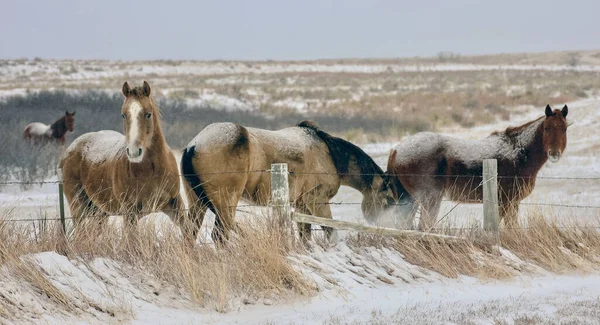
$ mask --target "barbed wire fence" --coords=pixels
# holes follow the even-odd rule
[[[257,212],[243,208],[262,208],[266,207],[275,210],[278,215],[282,216],[282,222],[288,226],[292,221],[305,222],[328,227],[339,227],[350,230],[384,233],[386,229],[382,227],[369,228],[363,225],[337,220],[322,220],[317,216],[309,216],[295,212],[293,207],[290,203],[288,178],[311,175],[316,176],[334,175],[343,176],[375,176],[381,174],[347,173],[304,172],[287,171],[287,164],[275,164],[269,169],[242,171],[226,171],[203,173],[203,175],[218,175],[248,173],[271,173],[273,197],[267,206],[249,203],[235,205],[236,212],[253,214]],[[494,169],[490,172],[483,172],[482,176],[462,175],[401,174],[386,174],[393,177],[403,176],[418,177],[428,177],[473,178],[475,182],[479,182],[471,191],[479,190],[483,186],[484,196],[482,201],[469,203],[483,203],[483,226],[484,230],[495,232],[499,231],[498,197],[497,186],[498,180],[505,178],[516,179],[512,176],[498,176]],[[62,229],[66,234],[67,228],[67,221],[73,221],[74,217],[66,215],[66,208],[63,190],[64,179],[59,169],[56,180],[24,181],[8,181],[0,182],[0,186],[23,185],[56,185],[58,189],[58,198],[59,213],[57,217],[29,218],[7,218],[3,216],[1,222],[11,223],[60,221]],[[600,213],[600,205],[584,204],[580,203],[572,204],[549,202],[521,202],[520,205],[527,206],[596,210]],[[543,180],[600,181],[600,177],[558,176],[540,176],[535,179]],[[464,203],[443,199],[442,202],[453,202],[450,210],[439,216],[436,221],[436,226],[446,219],[458,206]],[[333,202],[313,202],[314,205],[347,206],[360,206],[364,202]],[[579,226],[560,226],[560,228],[579,228],[600,229],[600,225],[583,225]],[[177,175],[139,177],[140,183],[149,178],[182,177],[187,175]],[[139,210],[138,214],[145,215],[161,211],[151,210]],[[445,230],[468,230],[470,227],[446,227]],[[484,189],[488,183],[491,187],[491,192]],[[527,227],[519,227],[519,229],[527,229]],[[400,203],[390,205],[405,205]],[[90,218],[106,216],[92,216]],[[187,208],[181,210],[190,211]],[[398,230],[406,232],[410,230]],[[503,229],[510,229],[505,226]]]

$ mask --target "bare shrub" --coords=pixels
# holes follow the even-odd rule
[[[581,61],[581,54],[578,52],[571,52],[566,55],[566,61],[569,66],[574,67],[580,65]]]
[[[441,51],[443,52],[438,52],[437,57],[438,61],[443,63],[452,62],[459,62],[461,58],[461,55],[457,53],[450,51]]]

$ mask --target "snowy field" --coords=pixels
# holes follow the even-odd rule
[[[36,320],[52,324],[59,321],[67,323],[90,323],[121,322],[140,324],[365,324],[580,324],[599,324],[600,278],[596,273],[584,275],[554,275],[523,261],[506,251],[502,253],[508,265],[527,274],[508,280],[478,280],[468,277],[449,279],[438,274],[407,263],[397,251],[368,249],[352,250],[341,240],[325,252],[316,244],[309,255],[290,256],[290,260],[318,286],[320,292],[314,298],[289,301],[264,300],[233,304],[227,313],[218,313],[214,310],[197,307],[166,288],[134,278],[115,262],[98,258],[89,264],[71,260],[52,252],[38,254],[27,257],[41,267],[58,288],[73,295],[81,295],[83,300],[126,310],[124,314],[129,316],[119,320],[97,311],[83,319],[76,319],[73,315],[40,313],[46,316]],[[563,221],[598,227],[599,209],[591,207],[600,206],[600,179],[580,179],[585,178],[600,178],[600,149],[594,138],[600,123],[600,98],[590,98],[569,104],[569,119],[573,123],[568,132],[568,145],[563,157],[557,164],[547,163],[542,170],[536,188],[521,210],[521,214],[538,213]],[[0,213],[14,219],[57,218],[58,186],[49,178],[47,183],[22,192],[17,185],[5,185],[0,192]],[[502,121],[469,129],[455,128],[442,130],[447,134],[465,138],[481,138],[496,130],[525,122],[543,115],[542,108],[520,107],[513,109],[510,122]],[[481,222],[482,205],[443,202],[439,227],[469,227]],[[19,288],[18,281],[7,275],[0,283],[11,292],[10,299],[39,311],[44,307],[39,298],[25,288]],[[364,223],[358,204],[332,205],[334,219]],[[385,169],[387,155],[394,143],[376,143],[362,146]],[[357,203],[361,201],[360,193],[343,186],[332,202]],[[539,206],[535,203],[570,205],[579,207]],[[205,220],[207,234],[214,220],[212,216]],[[157,214],[149,217],[169,222],[165,215]],[[382,220],[381,225],[394,226],[393,220]],[[158,299],[151,293],[157,290],[164,290]]]
[[[117,94],[124,79],[149,78],[158,97],[181,99],[194,106],[269,114],[286,109],[309,116],[323,111],[350,116],[352,106],[370,114],[372,109],[386,104],[383,116],[395,115],[404,118],[413,108],[437,110],[451,105],[459,115],[457,121],[444,120],[434,126],[444,134],[467,139],[478,139],[512,125],[519,125],[543,115],[543,107],[521,106],[507,107],[510,119],[501,118],[502,109],[483,124],[468,128],[469,116],[479,123],[481,111],[491,115],[488,103],[522,103],[513,98],[522,97],[524,101],[552,100],[558,102],[569,100],[568,146],[561,160],[556,164],[548,163],[541,169],[534,192],[521,203],[520,216],[523,221],[530,215],[541,215],[560,224],[600,227],[600,146],[596,139],[600,123],[600,97],[592,95],[600,91],[600,84],[594,83],[600,70],[600,62],[591,53],[577,66],[550,61],[489,64],[461,62],[438,63],[347,61],[333,62],[139,62],[55,60],[0,60],[0,99],[42,90],[65,90],[76,93],[93,89]],[[337,241],[326,250],[314,243],[307,254],[292,254],[288,259],[294,268],[313,281],[319,291],[312,297],[236,299],[227,302],[226,313],[194,303],[185,294],[153,277],[106,258],[86,260],[69,259],[54,252],[46,252],[22,257],[40,268],[50,283],[78,303],[73,312],[54,310],[44,295],[4,268],[0,268],[0,297],[18,311],[16,323],[67,324],[372,324],[600,324],[600,275],[594,267],[581,267],[581,273],[553,274],[498,247],[500,258],[514,276],[507,280],[485,280],[464,276],[453,279],[409,263],[399,251],[369,247],[354,248],[344,240],[348,234],[340,230]],[[0,218],[36,226],[35,219],[58,219],[58,186],[55,177],[23,191],[18,184],[0,185]],[[482,204],[460,204],[444,201],[439,215],[437,228],[460,228],[481,227]],[[365,223],[360,211],[361,193],[343,186],[333,200],[332,210],[334,219]],[[385,171],[388,154],[397,139],[387,141],[360,145]],[[238,219],[253,219],[266,209],[246,206],[247,202],[240,203]],[[209,212],[203,228],[204,239],[208,240],[215,217]],[[172,223],[160,212],[145,217],[167,226]],[[388,216],[378,223],[393,228],[400,222]],[[6,323],[0,308],[0,324]],[[394,134],[403,135],[410,131],[398,130]],[[434,115],[423,114],[428,121]],[[439,102],[424,99],[439,98]],[[356,136],[361,141],[369,137]]]
[[[568,120],[573,123],[568,132],[568,143],[566,151],[560,161],[556,163],[547,162],[539,173],[535,189],[531,195],[523,201],[520,215],[524,216],[529,213],[541,213],[547,215],[585,223],[591,226],[599,226],[595,217],[600,216],[600,147],[591,135],[600,127],[600,98],[593,97],[568,104],[569,108]],[[55,178],[49,178],[46,184],[35,185],[29,190],[21,191],[18,184],[5,185],[0,191],[0,210],[6,215],[9,210],[18,219],[46,217],[56,217],[58,208],[58,186]],[[543,112],[542,108],[521,107],[513,109],[513,118],[509,121],[502,121],[469,129],[457,128],[442,130],[444,134],[467,139],[477,139],[485,137],[494,131],[503,130],[510,125],[519,125],[541,116]],[[481,222],[482,204],[458,204],[448,201],[444,201],[440,213],[439,227],[468,227]],[[343,186],[331,202],[338,203],[331,205],[335,219],[364,223],[359,204],[362,199],[360,192]],[[363,149],[385,170],[389,151],[396,143],[374,143],[363,145]],[[382,220],[382,226],[394,226],[393,220]],[[241,202],[241,211],[247,203]],[[212,219],[204,223],[212,225]]]

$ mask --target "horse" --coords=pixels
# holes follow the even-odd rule
[[[270,199],[271,189],[271,176],[268,171],[272,163],[287,163],[289,170],[290,202],[298,212],[332,219],[329,202],[343,184],[363,193],[361,208],[366,219],[371,222],[376,219],[382,210],[397,203],[393,191],[400,191],[404,196],[401,202],[408,202],[409,195],[402,189],[393,189],[395,182],[361,149],[348,141],[332,136],[310,121],[304,121],[295,126],[274,131],[247,127],[231,123],[215,123],[207,126],[185,147],[181,161],[181,170],[192,191],[190,198],[190,217],[195,224],[193,236],[197,235],[208,208],[217,216],[211,237],[215,243],[223,242],[234,227],[234,219],[238,201],[242,198],[260,205],[266,205]],[[299,235],[306,243],[311,237],[311,224],[298,224]],[[332,228],[324,227],[328,239],[332,238]]]
[[[25,127],[23,135],[24,139],[35,144],[45,144],[54,141],[62,145],[65,143],[67,132],[73,132],[75,125],[75,112],[71,113],[67,110],[64,116],[58,119],[49,126],[39,122],[32,122]]]
[[[415,206],[421,206],[419,230],[427,230],[434,226],[442,199],[445,195],[454,201],[466,203],[481,202],[483,198],[482,181],[482,164],[484,159],[496,159],[498,166],[498,196],[500,211],[500,218],[508,228],[518,226],[518,215],[519,203],[531,193],[535,185],[537,174],[548,159],[554,163],[560,159],[567,145],[567,120],[568,108],[566,104],[561,110],[553,110],[548,104],[545,109],[545,115],[519,126],[509,127],[504,131],[496,132],[481,140],[465,140],[429,132],[424,132],[409,136],[391,150],[388,161],[387,173],[394,175],[416,201]],[[413,225],[416,208],[407,215],[409,225]]]
[[[84,134],[79,137],[68,147],[59,164],[63,172],[64,190],[75,225],[79,224],[84,217],[95,216],[104,221],[108,215],[124,215],[128,228],[133,230],[138,218],[145,214],[156,211],[162,211],[181,227],[185,224],[185,206],[180,191],[180,180],[177,161],[163,135],[160,122],[161,111],[151,96],[151,86],[144,80],[143,87],[130,88],[127,82],[123,83],[122,92],[125,98],[121,110],[123,122],[124,135],[115,131],[106,130]]]

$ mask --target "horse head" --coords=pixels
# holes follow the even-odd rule
[[[393,182],[392,178],[385,175],[377,176],[373,178],[372,188],[363,192],[363,199],[361,205],[361,209],[365,218],[371,223],[375,222],[380,217],[384,211],[388,210],[397,204],[393,189]]]
[[[552,110],[549,104],[547,105],[545,111],[545,118],[542,125],[543,129],[543,151],[548,154],[548,159],[552,162],[558,162],[562,154],[566,147],[567,141],[567,135],[566,133],[568,125],[566,118],[568,112],[568,108],[566,104],[561,110],[556,109]]]
[[[73,132],[74,130],[75,124],[75,120],[74,115],[75,117],[75,112],[71,113],[70,114],[68,110],[65,113],[65,124],[68,131]]]
[[[122,117],[124,121],[124,131],[126,139],[126,151],[128,160],[133,163],[138,163],[142,161],[145,153],[152,145],[155,132],[160,132],[160,128],[157,126],[159,113],[157,105],[151,97],[151,87],[145,80],[142,87],[131,88],[126,81],[123,85],[122,92],[125,97],[122,109]]]

